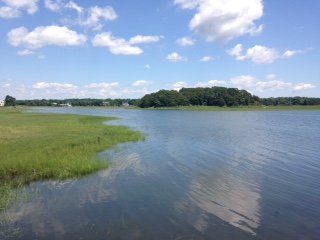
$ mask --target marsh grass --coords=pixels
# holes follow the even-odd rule
[[[15,189],[34,181],[50,179],[60,179],[75,178],[89,174],[105,168],[109,165],[105,160],[97,159],[97,153],[108,148],[112,147],[121,142],[134,141],[141,139],[141,134],[126,127],[120,126],[114,126],[103,124],[106,120],[112,120],[113,118],[91,116],[27,113],[17,109],[0,108],[0,210],[6,208],[12,201],[15,197]]]

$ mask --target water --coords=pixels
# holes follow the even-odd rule
[[[146,134],[146,140],[141,142],[121,144],[113,150],[100,153],[101,158],[111,159],[111,168],[79,180],[71,180],[62,182],[54,181],[31,184],[26,190],[30,197],[23,198],[13,205],[2,218],[8,219],[0,228],[5,229],[4,239],[93,239],[296,239],[320,239],[320,112],[203,112],[122,110],[99,108],[53,108],[41,110],[105,116],[116,116],[122,119],[111,123],[129,126]]]

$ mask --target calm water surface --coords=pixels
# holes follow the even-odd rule
[[[26,188],[27,196],[21,199],[3,214],[0,229],[5,233],[0,236],[5,239],[159,239],[320,239],[320,112],[199,112],[177,111],[149,111],[96,108],[48,108],[41,111],[61,112],[105,116],[116,116],[121,118],[111,124],[122,124],[145,133],[147,140],[136,143],[120,144],[116,149],[98,154],[102,158],[111,160],[111,168],[79,180],[55,181],[35,183]]]

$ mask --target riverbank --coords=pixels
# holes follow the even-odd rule
[[[171,107],[149,108],[143,108],[146,110],[174,110],[195,111],[320,111],[320,105],[311,106],[295,105],[288,106],[284,106],[280,105],[282,106],[249,106],[229,107],[207,106],[185,106]]]
[[[103,122],[115,119],[103,117],[71,115],[31,113],[26,113],[20,109],[8,108],[0,108],[0,210],[5,208],[11,202],[13,195],[13,190],[34,181],[50,179],[63,179],[80,177],[108,167],[107,161],[96,158],[97,153],[106,149],[113,147],[122,142],[137,141],[141,138],[141,134],[126,127],[107,125]]]

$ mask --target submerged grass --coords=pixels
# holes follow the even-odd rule
[[[102,117],[71,115],[27,113],[19,109],[0,108],[0,210],[5,209],[15,196],[14,190],[33,181],[51,179],[62,179],[79,177],[107,167],[107,162],[96,158],[96,154],[100,151],[112,147],[121,142],[136,141],[141,138],[141,134],[126,127],[106,125],[103,122],[114,119]]]

